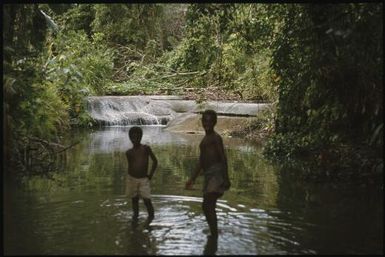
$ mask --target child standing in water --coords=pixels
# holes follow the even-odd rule
[[[157,159],[149,146],[141,144],[141,141],[143,133],[141,128],[134,126],[129,131],[129,137],[133,145],[131,149],[127,150],[126,155],[128,163],[128,179],[127,177],[128,193],[132,200],[133,216],[133,221],[137,221],[138,217],[139,207],[139,196],[143,199],[145,205],[148,213],[148,217],[147,222],[149,223],[153,220],[154,216],[154,209],[151,201],[150,188],[150,181],[153,176],[155,171],[157,167]],[[149,174],[148,175],[149,156],[152,161],[152,166]]]
[[[211,110],[206,110],[202,116],[202,125],[205,131],[205,135],[200,144],[200,153],[198,165],[191,177],[186,183],[186,189],[190,189],[199,173],[203,170],[204,179],[202,208],[209,226],[212,238],[217,238],[218,236],[216,211],[215,208],[217,199],[222,196],[224,192],[230,188],[230,183],[228,175],[227,159],[225,153],[222,139],[220,135],[214,131],[214,127],[217,121],[217,115],[215,111]]]

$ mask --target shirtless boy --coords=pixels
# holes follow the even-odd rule
[[[217,115],[215,111],[211,110],[206,110],[202,116],[202,125],[205,131],[205,135],[200,144],[200,155],[198,164],[190,179],[186,183],[186,189],[191,188],[202,169],[203,171],[204,179],[202,208],[210,229],[211,237],[216,238],[218,237],[217,224],[217,218],[215,208],[217,199],[222,196],[224,192],[230,188],[230,183],[228,175],[227,159],[225,153],[222,139],[220,135],[214,131],[214,127],[217,121]]]
[[[133,145],[131,149],[127,150],[126,155],[128,163],[128,175],[127,182],[128,186],[129,194],[132,200],[133,216],[133,221],[137,221],[138,217],[139,207],[139,196],[143,199],[145,205],[148,213],[148,224],[152,221],[154,217],[154,209],[151,201],[150,188],[150,181],[153,176],[155,171],[157,167],[157,159],[151,149],[148,145],[144,145],[140,143],[142,138],[143,133],[141,127],[132,127],[129,131],[129,137]],[[152,162],[152,166],[149,174],[148,175],[149,157],[151,158]]]

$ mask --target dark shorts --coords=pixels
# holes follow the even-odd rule
[[[221,162],[210,167],[206,170],[204,172],[204,178],[203,193],[204,195],[208,193],[214,193],[223,195],[223,194],[226,190],[223,186],[225,180],[224,179],[225,167]]]

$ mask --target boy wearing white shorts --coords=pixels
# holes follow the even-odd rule
[[[129,138],[133,144],[132,148],[126,151],[126,155],[128,163],[128,174],[127,179],[128,193],[132,200],[133,215],[133,219],[135,222],[138,218],[139,210],[139,198],[142,198],[146,207],[148,214],[148,224],[152,221],[154,217],[154,210],[151,199],[150,181],[156,169],[157,165],[157,159],[151,149],[148,145],[144,145],[140,143],[143,133],[141,128],[134,126],[129,131]],[[149,174],[148,175],[149,157],[152,161],[152,166]]]

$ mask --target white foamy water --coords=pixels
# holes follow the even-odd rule
[[[181,113],[194,113],[201,112],[206,109],[213,109],[220,115],[243,116],[254,116],[260,111],[268,107],[269,104],[229,102],[210,101],[198,104],[192,100],[185,100],[171,96],[160,97],[152,96],[102,96],[98,97],[87,97],[88,109],[91,117],[102,125],[106,126],[121,125],[165,125],[176,118]]]

